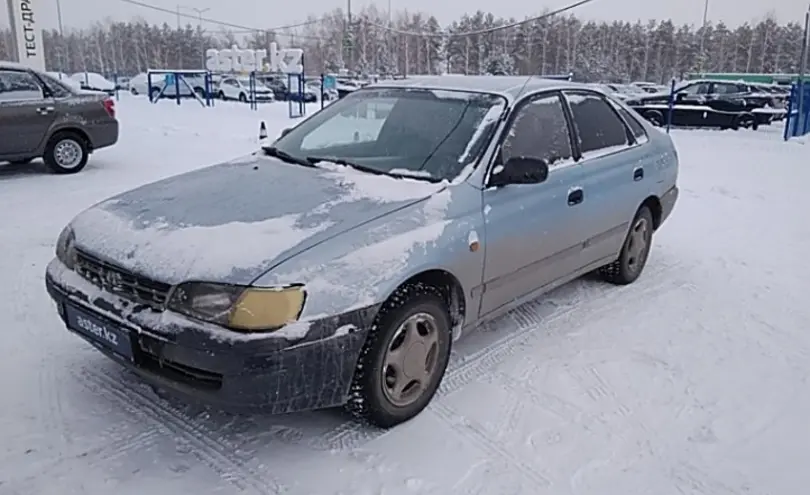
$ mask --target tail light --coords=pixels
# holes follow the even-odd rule
[[[106,111],[111,118],[115,118],[115,101],[109,98],[105,98],[102,103]]]

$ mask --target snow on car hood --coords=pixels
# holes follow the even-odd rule
[[[276,159],[259,155],[252,155],[243,159],[176,176],[129,191],[98,204],[77,216],[72,223],[78,248],[121,267],[153,279],[171,284],[192,280],[240,284],[248,284],[274,266],[307,249],[369,221],[428,197],[445,187],[443,184],[373,175],[346,168],[315,169],[282,162]]]

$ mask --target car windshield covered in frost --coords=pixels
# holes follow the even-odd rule
[[[344,405],[357,417],[388,428],[418,414],[432,399],[448,366],[452,341],[519,304],[595,269],[614,284],[633,283],[645,267],[653,233],[671,213],[677,198],[677,155],[669,135],[654,131],[624,104],[586,86],[538,78],[441,76],[389,82],[362,88],[307,118],[249,156],[149,184],[108,199],[79,214],[58,236],[55,259],[47,267],[46,286],[68,328],[149,382],[188,398],[223,407],[256,406],[277,413]]]
[[[451,180],[476,159],[489,139],[507,103],[504,97],[491,94],[460,91],[390,88],[380,88],[355,92],[309,119],[274,143],[274,147],[287,154],[303,159],[346,162],[364,168],[367,172],[441,180]]]

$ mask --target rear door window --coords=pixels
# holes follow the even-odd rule
[[[629,146],[628,131],[620,117],[601,95],[590,93],[574,93],[566,92],[566,96],[572,112],[574,124],[578,132],[580,150],[584,158],[589,158],[618,151]]]

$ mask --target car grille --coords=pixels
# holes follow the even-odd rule
[[[145,304],[156,310],[163,310],[167,299],[170,285],[152,280],[135,274],[131,272],[101,260],[78,249],[75,267],[77,273],[92,283],[110,292],[137,303]]]

